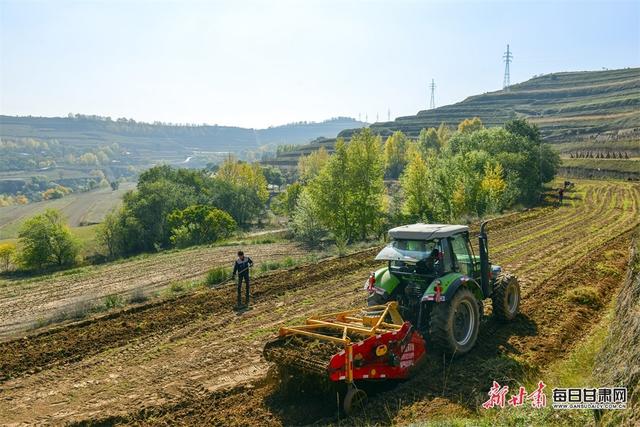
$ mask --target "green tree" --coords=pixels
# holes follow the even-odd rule
[[[348,176],[349,162],[347,147],[343,139],[338,137],[334,153],[319,174],[309,185],[310,196],[317,209],[320,219],[337,238],[350,240],[353,234],[352,215],[351,209],[352,205],[351,182]]]
[[[294,211],[303,188],[299,182],[296,182],[286,187],[284,191],[274,198],[271,204],[271,208],[274,213],[282,215],[291,215]]]
[[[296,238],[305,244],[311,247],[315,247],[319,245],[324,237],[328,234],[326,227],[322,223],[318,206],[315,204],[308,191],[302,191],[298,199],[298,202],[293,212],[290,224],[291,230]]]
[[[298,161],[297,169],[300,182],[307,183],[316,177],[327,163],[329,158],[329,155],[327,151],[324,147],[320,147],[319,149],[305,156],[301,156]]]
[[[433,216],[429,190],[430,184],[430,176],[426,163],[421,154],[417,153],[411,159],[404,173],[401,178],[402,191],[404,195],[404,200],[403,213],[410,219],[414,221],[430,221]]]
[[[443,148],[446,147],[451,136],[451,133],[449,127],[445,124],[447,123],[442,122],[438,128],[437,133],[439,146]]]
[[[236,224],[232,217],[227,213],[219,209],[210,207],[203,205],[194,205],[181,210],[177,210],[168,215],[168,223],[171,228],[171,241],[175,246],[184,247],[208,243],[212,243],[222,238],[228,237],[236,228]]]
[[[438,151],[441,147],[438,136],[438,133],[435,128],[430,128],[428,129],[422,129],[419,135],[418,141],[418,145],[420,149],[424,155],[430,150]]]
[[[386,139],[384,146],[384,163],[386,172],[386,176],[392,179],[397,179],[405,168],[407,161],[408,139],[405,134],[400,131],[396,131]]]
[[[79,252],[79,245],[77,241],[72,235],[68,226],[64,223],[60,212],[52,209],[48,209],[43,213],[35,216],[25,221],[19,229],[19,238],[21,246],[20,259],[23,265],[29,269],[40,269],[51,264],[59,266],[71,265],[75,263]]]
[[[348,145],[340,138],[336,145],[336,151],[330,158],[327,164],[316,178],[309,185],[310,196],[318,210],[321,221],[332,233],[337,240],[348,242],[357,238],[364,239],[373,232],[378,231],[380,223],[383,219],[384,167],[380,138],[372,133],[370,129],[364,129],[354,135]]]
[[[384,164],[381,146],[382,146],[380,137],[375,135],[368,127],[353,135],[347,148],[348,160],[349,165],[347,173],[350,184],[351,204],[350,208],[353,213],[353,225],[359,234],[359,239],[364,240],[373,232],[377,231],[384,215],[383,205],[384,185]],[[398,138],[405,137],[399,133]]]
[[[268,184],[276,186],[281,186],[285,183],[284,177],[280,168],[272,166],[262,166],[262,172]]]

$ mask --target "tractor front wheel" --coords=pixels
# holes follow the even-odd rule
[[[503,274],[498,277],[494,286],[493,294],[491,298],[492,300],[493,312],[497,318],[502,321],[509,321],[514,319],[517,315],[519,310],[520,296],[520,288],[516,277],[510,274]]]
[[[479,306],[475,297],[471,291],[465,288],[461,288],[455,294],[451,300],[445,303],[435,303],[431,311],[430,324],[430,335],[431,341],[435,348],[453,355],[461,355],[466,353],[472,349],[476,342],[478,334],[480,319]]]

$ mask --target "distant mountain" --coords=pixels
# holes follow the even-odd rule
[[[374,123],[370,127],[379,135],[386,136],[399,129],[413,138],[417,137],[421,129],[438,126],[443,122],[453,127],[466,118],[478,116],[486,126],[499,126],[513,118],[525,118],[539,126],[546,141],[553,144],[561,152],[567,153],[582,149],[605,150],[621,149],[640,156],[640,67],[615,70],[553,73],[536,77],[522,83],[513,85],[507,90],[502,90],[469,97],[462,102],[429,110],[423,110],[412,116],[401,117],[389,122]],[[322,146],[332,150],[335,139],[328,139],[301,146],[296,150],[281,154],[270,163],[285,167],[294,167],[298,157]],[[348,139],[357,129],[343,130],[338,136]]]
[[[303,144],[323,136],[331,137],[346,129],[364,125],[352,118],[340,117],[320,122],[302,122],[261,129],[251,129],[236,127],[209,125],[171,125],[159,123],[150,124],[124,119],[113,120],[104,117],[77,115],[70,117],[26,117],[0,116],[0,138],[30,138],[47,141],[56,140],[63,145],[75,148],[88,148],[117,143],[130,153],[132,159],[137,159],[139,163],[153,163],[159,161],[182,162],[194,153],[237,153],[253,151],[265,145]]]

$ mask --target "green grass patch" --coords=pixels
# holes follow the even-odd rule
[[[619,270],[605,262],[598,262],[596,265],[596,269],[600,274],[616,278],[620,277],[621,274]]]
[[[205,284],[209,286],[214,286],[219,284],[227,280],[231,277],[231,269],[224,267],[219,267],[210,270],[207,274],[205,280]]]
[[[103,303],[105,309],[107,310],[115,308],[122,307],[125,303],[124,298],[120,295],[114,294],[112,294],[105,297]]]
[[[632,159],[593,159],[589,158],[585,159],[570,159],[564,158],[562,161],[562,166],[567,167],[571,167],[585,169],[605,170],[619,172],[629,172],[640,173],[640,161]]]
[[[572,302],[578,304],[590,307],[597,309],[601,306],[600,298],[596,289],[589,287],[583,286],[585,287],[579,287],[569,290],[566,295],[567,299]]]

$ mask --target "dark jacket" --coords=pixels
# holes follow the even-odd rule
[[[248,268],[253,265],[253,261],[248,257],[245,257],[243,261],[239,258],[235,261],[234,266],[233,273],[231,274],[235,275],[236,273],[243,274],[247,274],[248,276]]]

